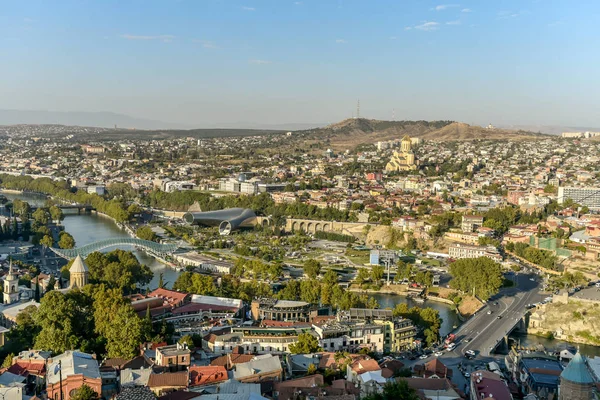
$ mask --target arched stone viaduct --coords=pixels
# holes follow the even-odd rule
[[[353,235],[361,232],[366,223],[354,222],[344,222],[328,221],[316,220],[294,219],[286,218],[285,230],[289,232],[300,231],[313,234],[317,232],[333,232]]]

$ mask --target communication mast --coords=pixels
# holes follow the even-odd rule
[[[357,119],[360,118],[360,100],[357,101],[357,106],[356,117]]]
[[[395,121],[395,107],[392,111],[392,121]]]

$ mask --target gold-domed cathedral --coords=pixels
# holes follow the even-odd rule
[[[394,151],[392,157],[386,166],[386,171],[394,172],[397,171],[404,171],[415,170],[417,167],[414,153],[412,150],[412,142],[411,138],[407,134],[402,138],[400,152]]]

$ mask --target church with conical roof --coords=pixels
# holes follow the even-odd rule
[[[589,369],[583,356],[578,352],[572,359],[560,375],[559,400],[592,400],[594,397],[594,388],[595,386],[594,379]]]
[[[89,274],[89,270],[87,266],[79,254],[74,261],[69,270],[70,278],[69,289],[76,288],[81,288],[88,283]]]

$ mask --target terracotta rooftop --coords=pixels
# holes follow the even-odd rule
[[[226,381],[228,378],[227,371],[224,366],[195,366],[189,368],[190,386],[201,386],[213,384],[220,382]]]
[[[234,365],[244,363],[251,361],[255,356],[251,354],[245,354],[231,353],[218,357],[211,361],[210,366],[221,366],[228,370],[232,368]]]
[[[162,288],[159,288],[149,293],[149,297],[160,297],[169,302],[172,306],[176,306],[182,304],[189,295],[188,294]]]
[[[365,372],[372,372],[381,370],[381,369],[376,360],[368,358],[370,359],[360,359],[353,362],[350,366],[353,371],[357,373],[361,374]]]
[[[183,371],[181,372],[168,373],[156,374],[151,374],[148,383],[148,387],[187,387],[188,383],[188,371]]]

